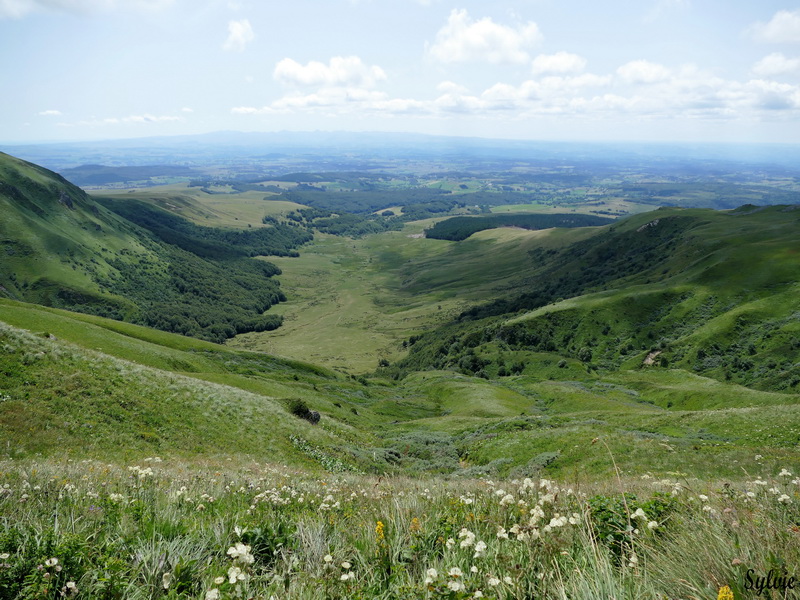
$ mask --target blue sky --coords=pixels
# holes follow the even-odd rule
[[[429,0],[0,0],[0,140],[7,143],[124,138],[231,130],[250,131],[402,131],[449,135],[552,140],[759,142],[797,142],[800,138],[800,6],[767,0],[611,0],[605,2],[565,0],[471,1]]]

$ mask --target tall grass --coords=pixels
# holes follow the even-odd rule
[[[128,467],[98,462],[49,460],[0,462],[0,598],[293,598],[306,599],[399,598],[524,598],[567,599],[716,598],[720,587],[729,586],[737,597],[749,597],[748,581],[771,572],[791,574],[800,562],[800,478],[785,471],[767,478],[724,484],[634,478],[567,485],[543,479],[510,481],[380,478],[343,474],[323,478],[266,464],[225,461],[209,463],[148,460]]]

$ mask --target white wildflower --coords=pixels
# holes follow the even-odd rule
[[[251,547],[240,542],[237,542],[236,544],[228,549],[227,553],[234,561],[246,564],[252,564],[254,561],[254,556],[250,553]]]
[[[230,584],[234,584],[238,582],[246,579],[247,575],[237,566],[233,566],[228,569],[228,580]]]
[[[465,589],[465,585],[460,581],[456,580],[448,581],[447,586],[451,591],[456,592],[462,591]]]

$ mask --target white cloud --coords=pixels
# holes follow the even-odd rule
[[[194,111],[192,108],[188,107],[183,107],[182,109],[181,107],[181,112],[188,113],[193,113]]]
[[[222,48],[227,51],[236,51],[240,52],[244,50],[246,45],[255,39],[255,35],[248,19],[244,19],[237,21],[230,21],[228,25],[228,36]]]
[[[570,118],[581,119],[664,122],[791,119],[800,113],[800,86],[760,79],[745,82],[720,78],[691,64],[671,67],[643,60],[626,63],[610,74],[580,73],[549,74],[518,82],[498,82],[479,93],[472,93],[464,86],[453,81],[443,81],[436,85],[433,96],[426,98],[392,98],[388,94],[356,85],[365,83],[365,77],[343,76],[361,69],[334,69],[321,63],[304,65],[286,61],[275,77],[289,83],[318,86],[313,90],[296,89],[260,108],[245,106],[233,108],[232,113],[241,115],[314,114],[334,117],[348,115],[431,117],[447,119],[466,117],[483,119]]]
[[[537,56],[533,59],[532,66],[533,74],[552,73],[562,74],[567,73],[578,73],[584,70],[587,63],[586,59],[576,54],[561,51],[554,54],[547,55],[543,54]]]
[[[781,10],[775,14],[769,22],[765,23],[759,22],[752,26],[751,30],[754,38],[758,41],[769,43],[796,43],[800,42],[800,10],[791,11],[785,10]]]
[[[644,60],[637,60],[626,63],[617,69],[617,74],[624,80],[630,83],[655,83],[663,81],[670,77],[670,71],[662,65]]]
[[[39,116],[60,116],[62,115],[61,111],[57,110],[46,110],[38,113]]]
[[[789,58],[781,53],[773,53],[759,60],[752,68],[753,73],[762,77],[769,77],[791,73],[800,71],[800,58]]]
[[[770,81],[760,80],[751,80],[745,85],[745,89],[748,94],[750,102],[757,108],[769,111],[797,109],[800,108],[800,88],[797,86]]]
[[[488,17],[477,21],[471,19],[466,10],[453,9],[450,14],[448,21],[437,33],[435,42],[428,50],[432,57],[445,63],[472,61],[487,61],[491,63],[523,63],[530,59],[528,49],[540,42],[542,37],[537,25],[532,21],[514,28],[498,24]]]
[[[19,18],[33,12],[48,11],[67,12],[79,14],[85,14],[123,9],[146,10],[159,10],[171,4],[175,0],[0,0],[0,18]]]
[[[341,57],[342,56],[331,57],[327,65],[318,61],[311,61],[304,66],[290,58],[286,58],[277,63],[273,75],[275,79],[286,85],[328,87],[346,86],[363,87],[372,87],[379,81],[386,80],[386,74],[379,66],[366,66],[358,56]]]
[[[131,115],[120,119],[121,122],[130,123],[153,123],[164,122],[179,121],[183,118],[175,116],[156,116],[149,114],[145,114],[141,115]]]

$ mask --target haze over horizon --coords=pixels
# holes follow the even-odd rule
[[[778,0],[759,3],[688,0],[613,1],[604,4],[547,0],[450,3],[443,0],[340,0],[269,5],[246,0],[132,0],[0,0],[0,72],[5,92],[0,113],[0,137],[6,144],[123,139],[230,131],[379,131],[505,139],[580,141],[795,143],[800,137],[800,8]]]

